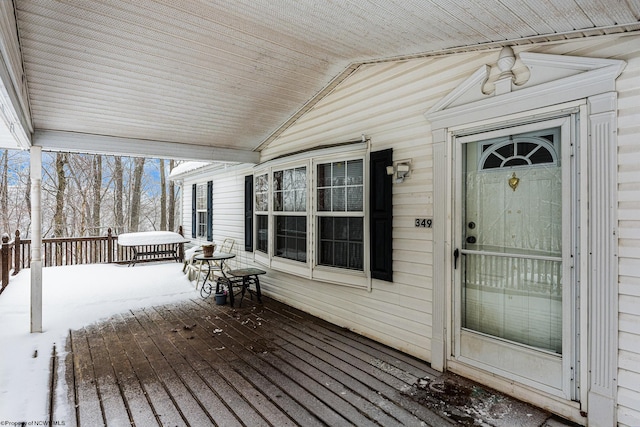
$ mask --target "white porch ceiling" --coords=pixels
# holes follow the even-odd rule
[[[13,0],[32,124],[36,136],[34,143],[49,149],[130,154],[209,160],[255,160],[255,151],[361,63],[409,56],[439,53],[452,49],[476,49],[503,44],[517,44],[618,32],[640,30],[640,0],[299,0],[178,0]]]

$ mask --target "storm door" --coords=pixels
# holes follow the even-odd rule
[[[455,254],[457,285],[457,325],[455,349],[459,360],[565,397],[570,393],[570,361],[562,358],[565,352],[570,352],[571,315],[572,305],[567,299],[571,285],[569,265],[571,240],[571,191],[567,145],[563,140],[569,137],[568,119],[524,126],[458,138],[459,177],[458,188],[458,248]]]

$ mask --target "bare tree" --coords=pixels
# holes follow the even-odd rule
[[[134,232],[139,230],[141,198],[142,180],[144,169],[145,158],[136,158],[134,162],[135,164],[134,170],[133,185],[131,199],[131,205],[130,209],[131,213],[129,230]]]
[[[123,232],[124,223],[123,206],[123,176],[122,159],[119,155],[114,158],[114,190],[114,205],[115,231],[119,234]]]
[[[95,155],[92,162],[93,170],[93,180],[92,203],[93,201],[91,220],[91,235],[100,235],[101,219],[102,183],[102,155]]]
[[[64,195],[67,183],[67,179],[65,173],[65,165],[67,162],[67,155],[64,153],[57,153],[56,158],[56,170],[57,182],[56,201],[54,217],[54,233],[57,238],[65,235],[65,210]]]

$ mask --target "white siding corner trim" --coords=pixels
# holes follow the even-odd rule
[[[615,425],[616,417],[618,326],[617,211],[616,183],[617,161],[616,124],[617,95],[614,91],[589,98],[590,114],[589,118],[590,134],[588,145],[589,172],[588,181],[590,206],[589,211],[589,306],[589,365],[591,369],[589,385],[588,404],[589,426],[606,426]]]

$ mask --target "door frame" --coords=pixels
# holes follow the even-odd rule
[[[463,255],[458,259],[457,266],[452,273],[452,298],[451,303],[452,329],[450,360],[476,367],[560,397],[569,400],[580,400],[579,391],[579,378],[571,375],[579,363],[579,350],[578,331],[579,307],[573,304],[572,296],[578,289],[572,261],[578,260],[579,248],[574,246],[578,235],[576,204],[577,196],[574,185],[578,172],[571,150],[577,132],[576,125],[579,109],[573,109],[571,113],[565,111],[558,117],[508,126],[498,124],[495,128],[476,131],[468,134],[467,129],[451,130],[452,153],[453,207],[452,231],[453,245],[456,250],[462,251],[463,227],[462,219],[463,201],[463,152],[465,144],[479,140],[484,140],[506,135],[519,134],[551,128],[560,128],[560,155],[562,195],[562,270],[563,275],[562,304],[562,355],[555,355],[526,346],[468,331],[462,331],[462,277]],[[537,360],[546,360],[551,371],[546,374],[546,385],[543,374],[536,379],[513,373],[516,369],[516,360],[506,359],[502,367],[492,366],[490,361],[496,357],[504,357],[506,353],[521,357],[533,364]],[[477,360],[462,354],[462,339],[472,341],[486,349],[489,344],[500,347],[500,351]],[[556,387],[550,385],[554,378],[559,377]]]

